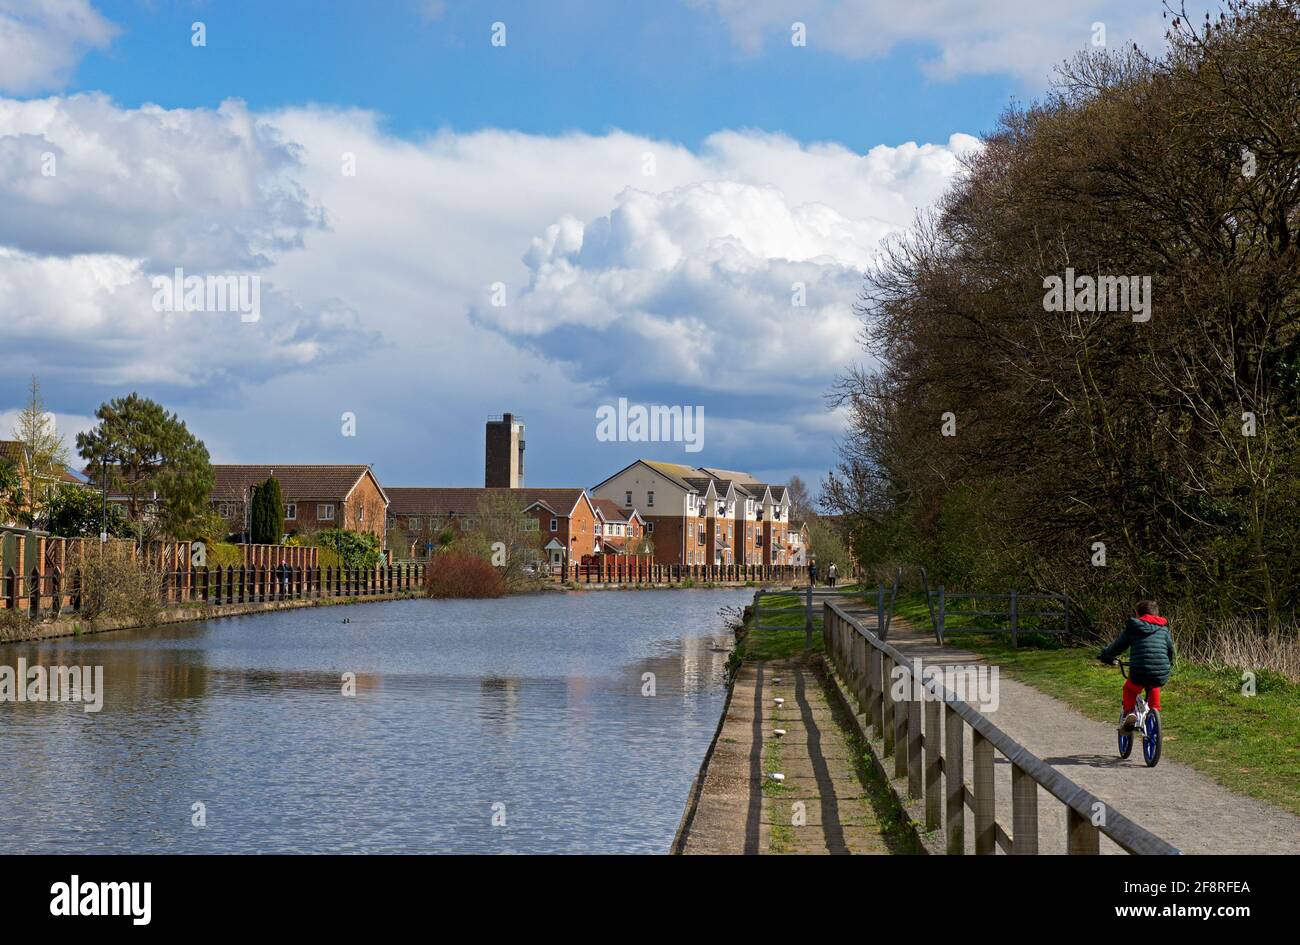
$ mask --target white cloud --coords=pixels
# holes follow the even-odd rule
[[[69,80],[82,56],[89,48],[105,48],[117,34],[117,27],[98,13],[87,0],[0,0],[0,92],[27,93],[59,87]]]
[[[81,413],[138,385],[180,411],[220,461],[372,461],[389,484],[429,482],[432,467],[450,484],[482,475],[478,451],[446,448],[479,435],[483,416],[514,408],[550,435],[529,439],[533,482],[596,481],[622,456],[595,448],[592,405],[627,391],[706,405],[711,453],[736,429],[786,430],[787,458],[766,454],[769,466],[803,466],[821,441],[822,393],[838,369],[858,355],[850,306],[875,243],[940,194],[976,140],[960,134],[941,144],[881,146],[861,155],[836,144],[803,145],[782,135],[720,131],[697,150],[621,132],[543,136],[493,130],[406,140],[385,134],[373,113],[305,107],[254,115],[235,102],[214,110],[122,109],[97,95],[0,103],[0,199],[23,217],[0,225],[0,331],[0,379],[15,393],[34,368],[56,409]],[[233,315],[159,313],[152,309],[148,276],[179,265],[249,267],[263,279],[263,319],[249,325]],[[26,163],[37,145],[63,154],[55,184],[33,179]],[[489,286],[505,282],[510,305],[500,311],[487,306]],[[808,307],[790,307],[791,282],[807,283]],[[356,413],[359,435],[341,439],[339,416]],[[642,176],[646,153],[654,155],[655,175]],[[345,154],[355,157],[355,177],[344,173]],[[597,465],[574,470],[574,456]]]
[[[920,43],[935,50],[921,65],[934,78],[951,79],[964,75],[1013,74],[1036,88],[1045,84],[1053,67],[1079,50],[1092,47],[1095,23],[1105,24],[1105,45],[1118,49],[1134,41],[1151,51],[1162,47],[1165,27],[1159,3],[1135,3],[1129,0],[932,0],[918,3],[899,3],[895,0],[692,0],[694,6],[709,9],[721,18],[737,47],[752,55],[770,44],[790,42],[792,23],[805,23],[808,50],[824,50],[850,58],[881,57],[902,45]]]
[[[6,209],[0,220],[0,244],[42,254],[115,253],[143,259],[154,269],[180,265],[225,269],[265,266],[276,253],[301,246],[305,232],[324,225],[323,213],[294,180],[300,154],[272,125],[250,114],[241,102],[227,101],[217,109],[164,109],[151,105],[122,110],[100,93],[26,101],[0,100],[0,202]]]
[[[619,193],[614,209],[586,223],[565,216],[534,238],[524,260],[532,272],[526,288],[506,306],[476,305],[475,318],[567,364],[578,377],[600,382],[616,397],[689,386],[700,392],[742,394],[756,390],[808,409],[810,387],[820,395],[827,377],[853,360],[859,351],[853,304],[881,240],[908,224],[917,208],[935,200],[959,169],[959,157],[978,145],[974,139],[956,135],[948,146],[879,147],[861,156],[834,145],[802,148],[785,137],[727,134],[710,139],[698,173],[732,179],[705,180],[657,192],[630,187]],[[634,352],[635,356],[610,358],[610,352]],[[735,178],[779,183],[743,183]]]

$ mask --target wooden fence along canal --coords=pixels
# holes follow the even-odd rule
[[[1129,854],[1178,854],[1178,849],[1139,826],[1029,752],[968,703],[960,700],[943,685],[942,677],[915,680],[913,663],[831,600],[824,601],[822,628],[827,656],[863,710],[870,728],[883,742],[883,765],[893,755],[895,778],[906,778],[908,797],[924,802],[924,827],[928,831],[942,830],[948,854],[965,853],[965,809],[972,810],[975,853],[1038,854],[1038,787],[1066,806],[1066,845],[1070,854],[1097,854],[1102,833]],[[1000,753],[1012,767],[1012,823],[1010,832],[995,819],[994,752]],[[965,784],[964,727],[972,729],[973,785]],[[905,678],[906,686],[892,685],[899,672]]]

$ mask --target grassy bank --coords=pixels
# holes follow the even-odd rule
[[[1168,687],[1162,691],[1162,718],[1165,738],[1164,757],[1186,764],[1210,776],[1231,789],[1300,814],[1300,687],[1276,672],[1255,672],[1255,695],[1243,695],[1243,669],[1228,666],[1196,663],[1180,659]],[[1066,646],[1044,636],[1021,636],[1019,648],[1012,648],[1006,635],[961,632],[960,627],[972,622],[957,615],[945,620],[949,644],[982,654],[1015,678],[1057,697],[1094,719],[1111,722],[1116,718],[1122,680],[1117,669],[1097,663],[1098,646]],[[901,596],[896,614],[919,629],[932,625],[922,594]]]

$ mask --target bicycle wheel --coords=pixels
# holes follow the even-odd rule
[[[1152,709],[1147,714],[1145,725],[1145,736],[1143,740],[1143,749],[1144,761],[1149,768],[1157,765],[1161,755],[1161,728],[1158,710]]]
[[[1120,725],[1118,736],[1118,743],[1119,755],[1121,759],[1126,759],[1130,756],[1133,745],[1133,735],[1131,732],[1126,734],[1123,729],[1125,713],[1121,710]]]

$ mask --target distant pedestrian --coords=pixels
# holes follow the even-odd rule
[[[827,582],[829,587],[836,587],[837,571],[837,565],[833,562],[828,566],[827,573]]]
[[[812,585],[816,585],[817,581],[818,569],[815,558],[810,562],[808,571],[809,577],[809,583]]]

